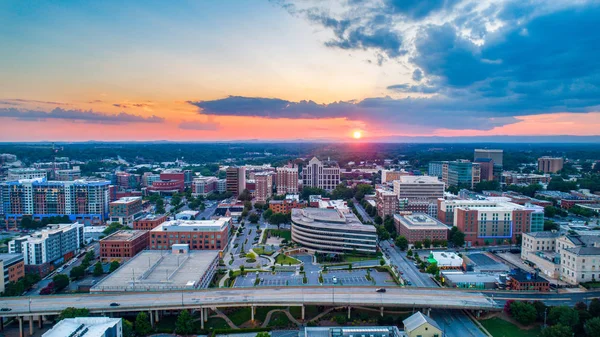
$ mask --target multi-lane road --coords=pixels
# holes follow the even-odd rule
[[[83,294],[31,297],[23,297],[3,298],[2,308],[9,308],[11,311],[0,311],[0,316],[8,316],[51,314],[56,314],[68,307],[86,308],[93,312],[105,312],[159,310],[206,307],[257,306],[282,306],[307,305],[393,307],[422,308],[469,309],[499,309],[493,301],[479,292],[471,292],[442,289],[390,288],[384,293],[375,291],[377,287],[311,286],[302,287],[272,287],[219,289],[219,288],[195,291],[173,292],[156,292],[105,294]],[[111,305],[116,302],[120,305]]]
[[[386,255],[387,253],[392,264],[396,265],[403,274],[403,276],[406,280],[410,281],[412,286],[421,287],[437,287],[437,285],[431,278],[429,274],[421,273],[413,263],[413,262],[407,259],[404,253],[400,252],[396,247],[392,247],[390,241],[381,241],[379,244]]]

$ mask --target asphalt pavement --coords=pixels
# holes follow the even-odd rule
[[[384,253],[388,255],[393,264],[397,265],[399,269],[403,274],[404,278],[411,282],[411,286],[422,287],[437,287],[437,285],[431,278],[429,274],[421,273],[411,260],[408,260],[405,252],[401,252],[396,246],[392,247],[390,241],[381,241],[379,246],[383,249]]]

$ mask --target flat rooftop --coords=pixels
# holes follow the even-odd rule
[[[51,329],[42,335],[44,337],[58,337],[73,336],[96,337],[103,337],[108,329],[112,328],[120,322],[122,318],[96,317],[78,317],[76,318],[68,318],[60,321]],[[80,334],[73,335],[76,331]],[[86,333],[82,333],[84,329],[86,329]]]
[[[450,228],[438,220],[424,213],[414,213],[407,215],[402,215],[398,214],[394,215],[394,219],[410,229],[444,229],[448,230]]]
[[[174,254],[170,251],[158,250],[148,250],[142,252],[125,263],[114,272],[95,285],[89,292],[144,291],[158,291],[192,289],[196,289],[196,283],[202,278],[219,255],[219,250],[197,250],[189,251],[189,254]]]
[[[0,254],[0,260],[3,261],[5,266],[15,262],[19,260],[23,260],[23,254],[17,253],[9,254],[11,253],[8,253],[4,254]]]
[[[142,236],[148,232],[144,230],[120,230],[100,240],[103,242],[118,241],[120,242],[125,241],[132,241]]]
[[[196,231],[207,232],[219,232],[225,229],[229,224],[232,218],[228,217],[220,217],[222,218],[211,220],[175,220],[167,221],[159,225],[153,229],[152,228],[152,232],[192,232]]]
[[[404,332],[400,330],[395,326],[344,326],[340,327],[305,327],[303,331],[301,330],[299,335],[302,337],[351,337],[355,336],[359,337],[363,336],[382,337],[402,337],[407,336]]]
[[[142,197],[123,197],[115,201],[111,202],[111,204],[126,204],[134,202],[142,199]]]

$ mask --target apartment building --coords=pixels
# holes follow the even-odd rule
[[[424,213],[413,213],[409,214],[394,214],[394,224],[399,235],[406,237],[409,243],[413,243],[419,241],[421,242],[426,239],[432,240],[447,240],[449,228],[449,226],[445,225],[436,219]]]
[[[0,254],[0,293],[4,292],[6,284],[10,282],[16,282],[25,276],[24,258],[22,254],[16,254]]]
[[[255,184],[255,197],[257,202],[263,202],[272,197],[273,185],[273,177],[276,174],[272,172],[260,172],[254,174]]]
[[[162,215],[147,214],[142,217],[135,220],[133,224],[133,229],[138,230],[145,230],[149,231],[161,224],[167,220],[167,215]]]
[[[496,200],[439,200],[438,219],[448,224],[452,213],[452,224],[465,234],[465,241],[467,246],[476,245],[480,246],[491,243],[516,242],[519,235],[530,232],[543,231],[544,215],[543,207],[528,204],[520,205],[509,202],[504,198],[496,198]]]
[[[103,261],[117,261],[121,262],[134,257],[140,252],[148,247],[149,232],[145,230],[120,230],[100,240],[100,256]]]
[[[321,161],[315,157],[313,157],[302,171],[303,181],[303,186],[320,188],[327,191],[333,191],[340,183],[340,169],[337,163],[330,161]]]
[[[71,220],[89,224],[101,224],[108,218],[109,210],[109,181],[100,180],[48,181],[42,178],[28,179],[16,181],[9,181],[0,183],[0,214],[4,214],[8,229],[16,228],[23,215],[31,215],[33,220],[39,220],[44,217],[68,215]]]
[[[550,157],[546,156],[538,158],[538,171],[546,173],[555,173],[563,169],[564,161],[565,160],[561,157]]]
[[[226,170],[226,191],[232,193],[236,197],[243,192],[246,187],[246,167],[228,167]]]
[[[302,209],[292,209],[291,218],[292,225],[291,228],[293,241],[312,251],[326,253],[350,253],[355,251],[361,253],[375,253],[377,248],[377,235],[375,227],[371,225],[363,225],[352,212],[347,213],[336,209],[308,208]]]
[[[192,183],[192,195],[197,196],[201,196],[205,197],[213,192],[217,191],[217,183],[218,179],[215,177],[200,177],[194,179]]]
[[[9,253],[14,254],[23,254],[25,265],[40,265],[53,262],[60,259],[68,260],[73,257],[78,250],[83,246],[84,241],[83,224],[77,223],[72,224],[66,224],[50,225],[48,229],[44,229],[27,236],[14,239],[9,242]]]
[[[381,189],[377,189],[375,198],[376,202],[376,206],[378,214],[381,218],[385,218],[387,215],[392,216],[398,212],[398,207],[399,207],[397,195],[392,191]]]
[[[48,171],[44,169],[30,168],[14,168],[12,169],[8,169],[7,181],[14,181],[30,179],[34,179],[41,178],[46,179]]]
[[[81,179],[81,174],[80,167],[75,165],[72,169],[58,170],[55,171],[55,179],[59,181],[72,181],[76,180]]]
[[[228,245],[229,231],[233,220],[229,217],[222,217],[222,218],[211,220],[175,220],[167,221],[159,225],[150,231],[149,236],[149,249],[156,250],[170,250],[173,244],[188,244],[191,249],[196,250],[200,249],[209,250],[222,250]]]
[[[299,180],[298,167],[292,164],[290,164],[283,167],[278,167],[276,170],[276,187],[278,195],[293,194],[297,194],[299,191]]]
[[[524,184],[528,185],[533,184],[548,184],[551,180],[551,176],[548,174],[539,175],[541,174],[524,174],[513,172],[503,172],[502,177],[503,182],[507,185],[518,184]]]
[[[307,203],[304,201],[300,202],[299,200],[295,199],[286,199],[282,200],[269,200],[269,209],[271,209],[273,213],[278,213],[289,214],[293,208],[303,208],[307,207]]]
[[[117,222],[125,226],[132,227],[135,219],[143,212],[142,207],[142,197],[124,197],[120,199],[110,203],[110,222]]]
[[[472,189],[476,184],[480,182],[481,174],[480,164],[474,163],[467,160],[458,160],[443,163],[442,168],[442,181],[448,186],[466,186]]]

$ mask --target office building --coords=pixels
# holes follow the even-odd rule
[[[545,157],[538,158],[538,171],[545,173],[556,173],[561,170],[563,169],[564,159],[561,157],[553,157],[543,156]]]
[[[149,232],[145,230],[120,230],[100,240],[100,256],[103,261],[117,261],[121,262],[129,259],[137,255],[138,253],[147,248],[148,242]]]
[[[98,317],[78,317],[76,318],[68,318],[61,320],[55,324],[53,328],[44,333],[41,337],[119,337],[123,337],[122,318]]]
[[[375,227],[371,225],[363,225],[351,212],[346,213],[336,209],[305,208],[303,209],[292,209],[291,216],[292,224],[291,228],[292,234],[292,240],[309,250],[317,252],[339,254],[355,252],[361,253],[374,254],[377,248],[377,235]]]
[[[319,188],[328,191],[334,190],[340,183],[340,168],[336,162],[329,161],[323,162],[315,157],[313,157],[302,171],[303,179],[303,186]]]
[[[47,170],[42,169],[30,168],[14,168],[8,170],[7,181],[13,181],[42,178],[45,179],[47,178]]]
[[[465,234],[465,241],[467,246],[476,245],[482,246],[486,244],[500,244],[509,242],[513,243],[517,241],[517,237],[523,233],[543,231],[544,211],[543,207],[528,204],[520,205],[508,202],[506,198],[495,198],[495,200],[438,200],[438,219],[443,222],[452,224]]]
[[[125,197],[118,200],[114,201],[110,203],[110,222],[117,222],[125,226],[132,227],[134,220],[142,214],[142,197]]]
[[[218,193],[223,193],[227,192],[227,183],[226,179],[218,179],[216,184]]]
[[[160,174],[160,179],[167,181],[182,181],[185,187],[191,187],[193,179],[193,172],[189,170],[182,171],[178,169],[164,169]]]
[[[184,191],[185,187],[183,180],[158,180],[153,182],[151,186],[147,187],[147,192],[152,193],[166,194],[168,195],[176,193],[180,193]]]
[[[376,189],[376,206],[378,214],[381,218],[385,218],[387,215],[392,216],[398,212],[398,199],[396,194],[392,191],[381,189]]]
[[[220,250],[190,250],[190,246],[186,244],[173,244],[172,249],[166,250],[144,250],[123,264],[115,271],[89,289],[91,293],[117,293],[133,291],[148,292],[157,292],[207,289],[215,274],[220,255]]]
[[[549,278],[556,279],[566,282],[572,285],[576,285],[587,282],[597,282],[600,278],[600,238],[596,235],[587,235],[571,234],[561,235],[556,232],[543,232],[539,233],[528,233],[523,235],[522,246],[522,257],[524,261],[533,266],[543,274]]]
[[[297,194],[299,191],[299,183],[298,166],[291,164],[289,164],[283,167],[278,167],[276,170],[276,183],[277,195],[293,194]]]
[[[475,161],[473,162],[479,164],[480,168],[480,180],[483,181],[490,181],[495,180],[494,171],[494,164],[495,166],[493,159],[489,158],[478,158],[474,160]]]
[[[136,174],[132,174],[127,172],[122,172],[120,171],[115,173],[114,177],[112,182],[121,189],[125,190],[136,189],[138,188],[141,182],[141,176]]]
[[[246,167],[228,167],[226,170],[226,191],[232,193],[236,197],[240,195],[246,188]]]
[[[394,223],[396,227],[396,230],[399,235],[406,237],[409,243],[421,242],[426,239],[432,240],[447,240],[449,228],[449,226],[445,225],[436,219],[424,213],[403,214],[394,214]]]
[[[489,159],[493,160],[493,163],[500,166],[503,166],[503,150],[499,149],[475,149],[474,152],[474,161],[477,161],[477,159]]]
[[[33,220],[40,220],[45,217],[68,215],[71,220],[89,224],[101,224],[107,219],[109,211],[109,181],[78,180],[74,181],[47,181],[42,178],[28,179],[16,181],[9,181],[0,183],[0,214],[4,214],[7,226],[10,230],[16,228],[23,215],[31,215]]]
[[[432,161],[434,162],[429,162],[428,167],[428,175],[437,177],[441,180],[443,173],[443,167],[444,163],[447,163],[447,161]]]
[[[146,214],[146,215],[135,220],[133,224],[133,229],[138,230],[148,230],[148,231],[153,229],[167,220],[167,216],[162,214],[155,215],[153,214]]]
[[[381,170],[381,184],[390,183],[396,180],[399,180],[401,176],[412,175],[411,173],[404,171],[385,170]]]
[[[201,196],[205,197],[210,194],[217,191],[217,183],[218,179],[215,177],[200,177],[194,179],[192,183],[192,195],[197,196]]]
[[[463,186],[473,189],[476,184],[480,182],[480,167],[478,163],[473,163],[467,160],[458,160],[444,163],[442,167],[442,181],[448,186]]]
[[[437,212],[437,199],[443,197],[445,184],[437,179],[439,178],[432,176],[403,176],[393,182],[394,192],[397,196],[398,200],[398,211],[404,211],[426,213],[434,217]]]
[[[55,179],[59,181],[72,181],[76,180],[81,179],[81,174],[80,167],[75,165],[72,169],[56,170],[54,174],[55,174]]]
[[[11,282],[14,283],[23,278],[25,274],[24,259],[23,254],[14,253],[12,254],[0,254],[0,293],[4,292],[6,285]]]
[[[225,248],[228,243],[229,235],[229,230],[232,224],[232,219],[228,217],[211,220],[175,220],[167,221],[159,225],[150,231],[149,244],[149,248],[153,250],[169,250],[173,244],[188,244],[191,250],[220,250]]]
[[[83,226],[85,225],[78,223],[66,224],[50,225],[48,229],[44,229],[27,236],[17,238],[9,242],[9,253],[14,254],[23,254],[25,265],[40,265],[57,261],[70,260],[83,245],[84,241]]]
[[[260,172],[254,174],[255,182],[255,197],[257,202],[263,202],[272,197],[273,185],[273,176],[276,175],[272,172]]]

